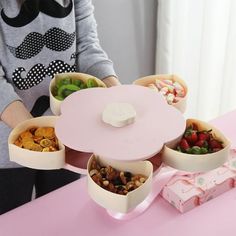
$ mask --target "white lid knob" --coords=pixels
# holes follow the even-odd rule
[[[134,108],[131,104],[127,103],[109,103],[105,108],[102,114],[102,118],[103,122],[104,122],[111,125],[115,127],[123,127],[130,124],[134,122],[136,117],[136,112]]]

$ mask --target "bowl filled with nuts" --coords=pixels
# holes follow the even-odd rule
[[[69,72],[71,73],[64,73],[56,74],[52,80],[51,80],[49,88],[50,98],[50,107],[54,115],[60,115],[60,107],[63,100],[71,94],[78,91],[89,88],[99,87],[103,87],[105,88],[106,86],[101,80],[91,75],[83,73]]]
[[[186,83],[180,78],[176,75],[172,75],[164,74],[162,75],[152,75],[140,78],[134,81],[134,84],[144,86],[149,88],[162,94],[166,100],[168,104],[173,106],[179,110],[183,113],[185,112],[186,108],[186,102],[188,89]]]
[[[108,210],[114,211],[115,212],[126,213],[133,209],[144,200],[151,191],[152,179],[153,168],[151,162],[147,161],[128,162],[111,160],[102,158],[98,156],[93,155],[89,160],[87,169],[88,171],[88,191],[91,198],[100,205]]]
[[[54,127],[57,117],[53,116],[42,116],[44,117],[33,118],[25,121],[21,123],[13,129],[9,136],[8,140],[9,152],[10,160],[15,162],[23,166],[36,169],[56,169],[63,168],[65,164],[65,147],[58,139],[55,134]]]
[[[205,122],[195,119],[188,119],[186,123],[186,129],[182,137],[178,139],[175,143],[168,144],[164,146],[162,158],[163,162],[171,167],[185,171],[196,172],[202,172],[209,171],[216,168],[221,166],[227,161],[229,154],[230,147],[230,143],[228,139],[217,129],[211,125]]]

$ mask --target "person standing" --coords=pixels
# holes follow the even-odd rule
[[[100,46],[97,31],[97,27],[93,12],[94,8],[91,0],[1,0],[0,5],[0,114],[0,215],[31,200],[33,186],[35,186],[37,198],[47,193],[79,178],[79,175],[66,170],[35,170],[21,166],[13,162],[9,161],[7,140],[12,128],[21,122],[30,118],[45,115],[52,115],[49,106],[49,84],[55,73],[70,72],[80,72],[90,74],[99,78],[109,87],[112,86],[121,85],[115,73],[112,62],[104,51]]]

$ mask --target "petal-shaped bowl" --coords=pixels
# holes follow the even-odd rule
[[[91,198],[100,205],[108,210],[114,211],[115,212],[126,213],[134,208],[139,204],[147,197],[151,190],[152,184],[152,177],[153,169],[152,164],[148,161],[127,162],[123,162],[105,159],[96,156],[92,156],[89,160],[87,170],[88,168],[88,191]],[[125,195],[116,194],[104,189],[94,182],[92,178],[90,177],[89,172],[91,169],[91,165],[93,158],[98,158],[99,162],[100,163],[105,166],[109,165],[116,169],[120,171],[128,171],[134,174],[142,174],[148,177],[144,184],[141,185],[141,186]]]
[[[9,152],[10,160],[15,162],[23,166],[36,169],[59,169],[64,167],[65,163],[65,148],[63,144],[59,142],[59,150],[52,152],[41,152],[33,151],[22,148],[15,145],[14,142],[18,137],[20,133],[26,130],[31,127],[35,126],[40,127],[54,127],[57,117],[53,116],[45,116],[36,118],[24,121],[14,128],[10,134],[8,140]]]
[[[211,125],[205,122],[195,119],[187,119],[187,127],[193,123],[197,124],[199,130],[208,130],[212,129],[213,136],[218,140],[223,141],[223,149],[214,153],[200,154],[201,155],[183,153],[173,149],[176,147],[178,141],[174,144],[169,145],[165,145],[164,148],[162,157],[165,164],[177,169],[185,171],[194,172],[203,172],[212,170],[221,166],[227,161],[229,154],[230,147],[230,143],[228,139],[217,129]]]
[[[56,74],[52,80],[51,81],[49,86],[50,102],[50,107],[54,115],[60,115],[61,111],[60,112],[61,103],[64,101],[61,101],[55,98],[54,93],[56,82],[56,80],[65,77],[63,76],[67,76],[73,79],[77,79],[81,80],[86,83],[88,79],[93,78],[98,83],[99,87],[103,87],[105,88],[106,86],[101,80],[91,75],[83,73],[69,72],[71,73],[64,73]]]
[[[161,80],[170,80],[175,81],[182,85],[184,88],[185,92],[185,96],[178,101],[177,103],[173,103],[172,106],[173,106],[183,113],[184,113],[186,109],[187,97],[188,89],[186,83],[180,78],[176,75],[172,75],[165,74],[161,75],[151,75],[140,78],[134,81],[133,84],[139,85],[147,87],[148,85],[153,83],[155,84],[156,79]]]

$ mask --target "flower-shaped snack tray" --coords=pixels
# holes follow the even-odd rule
[[[158,93],[147,88],[136,85],[123,85],[107,89],[97,88],[76,92],[65,99],[62,104],[61,109],[61,114],[55,126],[56,134],[60,141],[72,149],[84,152],[94,153],[115,168],[126,170],[130,164],[132,168],[128,170],[132,173],[139,173],[149,177],[145,183],[137,189],[124,196],[112,193],[102,188],[93,181],[89,174],[91,165],[91,159],[89,160],[87,168],[88,180],[88,190],[90,197],[100,205],[109,210],[126,213],[131,211],[135,206],[144,201],[151,191],[152,185],[152,170],[150,162],[141,161],[153,156],[160,151],[165,143],[174,142],[182,135],[185,129],[185,121],[181,113],[173,107],[168,105],[162,96]],[[107,112],[111,112],[111,116],[107,116]],[[132,163],[123,163],[129,161]]]
[[[120,161],[131,161],[144,160],[153,156],[161,150],[164,144],[176,140],[183,134],[186,125],[185,120],[181,113],[173,107],[167,105],[163,97],[158,93],[147,88],[135,85],[122,85],[107,89],[99,88],[94,88],[73,93],[63,101],[61,108],[61,115],[57,121],[55,126],[56,134],[62,143],[71,148],[79,151],[93,153],[104,158]],[[127,103],[132,105],[136,112],[136,118],[134,123],[128,125],[120,128],[112,126],[102,121],[102,114],[107,105],[112,103]]]

